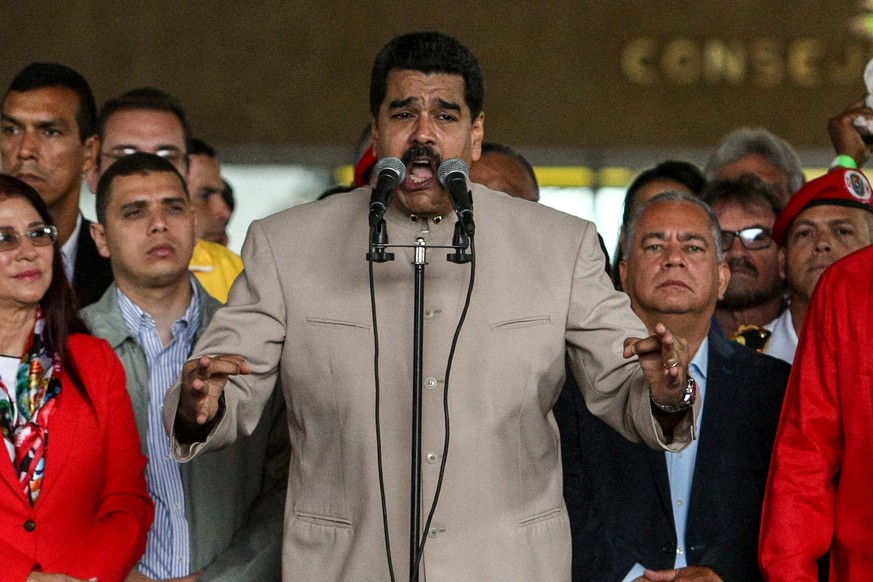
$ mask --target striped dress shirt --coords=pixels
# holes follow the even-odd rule
[[[149,492],[155,504],[154,522],[148,536],[145,552],[136,569],[148,577],[159,579],[188,576],[190,565],[189,548],[190,544],[183,486],[179,467],[172,454],[169,438],[164,429],[161,415],[164,396],[179,376],[183,365],[191,353],[200,321],[200,307],[198,290],[192,281],[193,294],[191,302],[183,317],[175,322],[172,329],[173,338],[167,347],[163,345],[153,317],[134,304],[119,288],[118,299],[124,322],[143,350],[149,371],[149,396],[147,446],[149,460],[146,471]]]

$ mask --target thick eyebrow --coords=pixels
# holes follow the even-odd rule
[[[417,97],[406,97],[408,98],[395,100],[389,103],[389,110],[408,107],[413,104],[418,102]],[[443,109],[460,112],[462,107],[458,103],[441,99],[437,99],[438,105]]]
[[[794,230],[798,227],[805,226],[816,228],[820,226],[820,224],[809,218],[798,218],[793,222],[789,228],[789,232]],[[854,222],[849,218],[841,217],[839,218],[829,219],[824,224],[824,226],[829,228],[842,225],[854,225]]]
[[[666,240],[666,235],[662,232],[652,232],[650,233],[644,234],[640,240],[640,246],[644,246],[653,241],[662,241]]]
[[[389,102],[389,109],[405,108],[417,101],[417,99],[413,97],[408,97],[404,99],[399,99]]]
[[[828,221],[828,224],[830,227],[847,225],[851,226],[855,226],[855,222],[853,222],[850,218],[844,217],[836,218]]]
[[[706,237],[702,235],[695,232],[686,232],[679,234],[678,239],[680,242],[697,241],[703,243],[703,246],[709,246],[709,242]]]
[[[708,246],[709,244],[705,236],[693,232],[685,232],[679,234],[677,238],[680,242],[698,241],[704,244],[704,246]],[[654,232],[644,235],[639,244],[644,245],[651,241],[665,241],[667,238],[664,232]]]
[[[134,209],[141,209],[148,208],[151,204],[151,199],[143,199],[141,200],[135,200],[121,205],[121,210]],[[160,199],[159,203],[163,206],[166,206],[178,203],[186,204],[190,201],[187,197],[181,196],[169,196]]]
[[[442,99],[437,99],[438,102],[441,108],[449,110],[461,112],[461,108],[460,104],[456,103],[457,102],[446,101]]]
[[[190,200],[188,197],[182,196],[173,196],[171,197],[166,197],[161,199],[161,204],[165,206],[179,203],[184,204],[188,204]]]
[[[53,128],[57,128],[65,130],[70,130],[70,125],[69,121],[63,118],[48,118],[50,119],[40,120],[34,123],[34,126],[39,129]],[[14,124],[20,126],[25,126],[26,124],[20,120],[10,115],[3,113],[0,117],[2,121]]]

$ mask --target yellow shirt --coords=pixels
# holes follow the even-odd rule
[[[226,303],[231,286],[243,268],[243,263],[240,256],[222,245],[200,239],[195,246],[189,266],[190,270],[207,291],[211,295],[222,303]]]

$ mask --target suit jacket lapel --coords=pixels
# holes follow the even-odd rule
[[[711,332],[709,336],[709,360],[707,366],[707,378],[705,404],[695,465],[687,527],[688,537],[712,539],[713,535],[701,532],[720,527],[713,515],[718,513],[715,509],[731,502],[734,485],[740,477],[724,474],[737,464],[730,459],[742,452],[731,431],[732,410],[735,406],[734,394],[737,380],[736,371],[731,368],[730,361],[734,354],[734,348],[722,335]]]

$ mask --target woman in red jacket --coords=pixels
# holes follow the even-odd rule
[[[77,316],[48,210],[36,191],[20,180],[0,174],[0,323],[0,426],[8,460],[0,459],[0,561],[3,580],[37,582],[76,580],[122,581],[142,554],[154,511],[144,481],[145,458],[142,454],[122,367],[108,343],[90,336]]]

